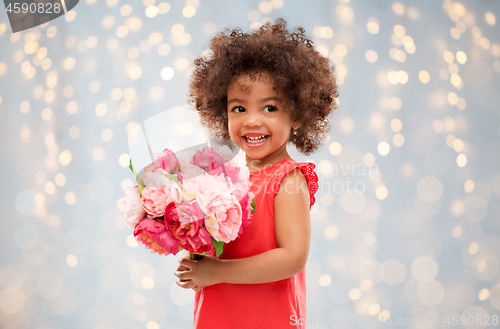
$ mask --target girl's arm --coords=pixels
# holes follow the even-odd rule
[[[174,272],[178,277],[186,282],[178,283],[181,287],[202,289],[206,286],[219,283],[246,284],[274,282],[288,278],[300,272],[304,267],[307,261],[309,251],[311,231],[310,218],[310,197],[307,182],[299,168],[284,176],[275,199],[274,209],[275,213],[275,231],[278,248],[270,250],[260,254],[245,258],[238,259],[224,260],[209,256],[199,261],[192,261],[185,258],[180,261],[180,265],[190,270]]]

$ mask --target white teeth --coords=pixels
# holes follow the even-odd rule
[[[247,136],[244,137],[246,137],[248,142],[251,143],[259,143],[264,141],[267,138],[264,134],[262,137],[256,138],[251,138]]]

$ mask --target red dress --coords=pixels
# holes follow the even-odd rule
[[[259,284],[218,284],[206,287],[201,292],[195,292],[194,307],[194,329],[244,329],[267,328],[279,329],[284,328],[306,328],[298,324],[300,318],[306,320],[306,267],[302,271],[289,278],[274,282]],[[233,259],[244,258],[259,254],[269,250],[277,248],[274,217],[274,197],[285,174],[299,167],[305,176],[308,183],[312,207],[315,201],[314,195],[318,189],[318,177],[314,171],[315,165],[309,162],[299,163],[290,158],[286,158],[272,165],[258,171],[250,172],[251,191],[255,194],[256,208],[250,223],[245,232],[237,239],[229,243],[225,244],[220,259]]]

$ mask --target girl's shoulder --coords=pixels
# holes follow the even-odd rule
[[[275,196],[279,189],[279,187],[283,179],[287,174],[291,173],[298,168],[304,176],[306,180],[309,191],[310,197],[310,204],[311,208],[315,201],[315,193],[319,190],[318,177],[314,169],[315,169],[316,165],[311,162],[297,162],[289,157],[290,161],[285,161],[282,165],[277,168],[272,182],[272,187],[273,193]]]

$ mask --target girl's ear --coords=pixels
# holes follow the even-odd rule
[[[301,126],[300,123],[293,123],[292,126],[293,129],[296,130]]]

